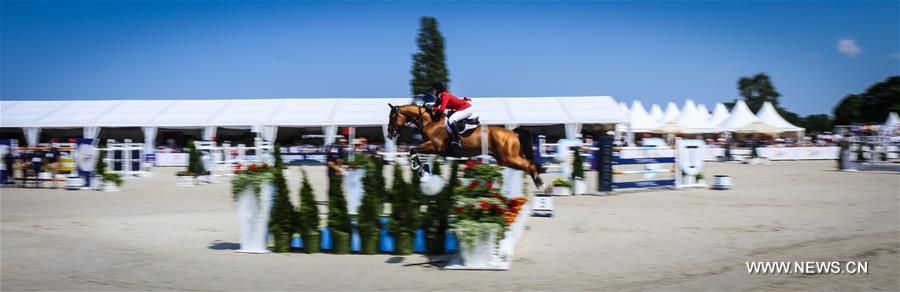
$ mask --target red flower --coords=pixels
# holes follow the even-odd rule
[[[262,168],[268,168],[268,164],[267,163],[263,163],[262,166]]]
[[[465,165],[468,167],[474,167],[472,166],[476,165],[475,161],[469,160],[465,162]]]
[[[250,165],[248,168],[248,170],[252,171],[256,171],[258,169],[256,165]]]
[[[473,189],[478,186],[479,182],[476,180],[472,180],[469,184],[467,188],[469,189]]]
[[[480,202],[480,206],[482,210],[488,210],[489,205],[487,201],[483,200],[481,201]]]
[[[488,189],[493,189],[493,181],[487,181],[486,185]]]
[[[456,213],[459,214],[460,214],[464,212],[464,208],[462,207],[456,207],[455,210]]]

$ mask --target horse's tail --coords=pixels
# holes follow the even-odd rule
[[[542,165],[537,164],[534,158],[533,134],[521,127],[519,127],[513,130],[517,134],[520,144],[520,151],[523,156],[529,161],[533,163],[538,170],[539,174],[544,172]]]

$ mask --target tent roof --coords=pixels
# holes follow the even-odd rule
[[[626,115],[630,114],[630,110],[625,102],[619,102],[618,104],[621,109]]]
[[[883,125],[883,126],[890,127],[897,126],[900,122],[900,117],[897,112],[890,112],[888,117]]]
[[[658,127],[660,123],[658,122],[647,113],[640,101],[634,101],[630,110],[630,126],[631,132],[641,133],[642,132],[652,132]]]
[[[788,132],[800,132],[805,130],[804,128],[798,127],[792,124],[787,121],[777,113],[777,111],[771,103],[767,101],[763,105],[757,114],[758,119],[763,122],[775,127],[783,131]]]
[[[710,124],[703,114],[697,108],[695,104],[692,100],[688,99],[683,106],[681,115],[673,122],[682,126],[683,128],[682,132],[687,133],[712,133],[721,132],[721,129],[716,125]]]
[[[657,121],[661,121],[664,115],[664,114],[659,105],[655,104],[654,103],[651,107],[650,113],[649,113],[652,118]]]
[[[724,104],[720,103],[716,103],[714,110],[712,114],[708,119],[711,124],[715,125],[719,125],[727,119],[730,115]]]
[[[706,106],[704,104],[700,104],[697,106],[697,110],[703,119],[708,120],[709,120],[710,116],[710,113]]]
[[[676,104],[670,101],[667,105],[665,112],[660,122],[673,122],[678,119],[678,118],[681,114]]]
[[[328,125],[351,126],[378,126],[387,122],[388,102],[396,105],[410,103],[410,98],[301,98],[297,99],[233,99],[211,100],[81,100],[59,101],[0,101],[0,127],[24,127],[69,128],[90,126],[109,127],[132,127],[147,126],[170,127],[235,126],[269,125],[288,126],[315,126]],[[625,122],[629,119],[613,98],[606,96],[581,96],[577,97],[519,97],[473,98],[473,104],[483,123],[498,124],[539,125],[572,123],[595,124],[611,124]]]
[[[724,130],[732,131],[743,128],[747,126],[758,119],[750,110],[746,104],[743,100],[738,100],[735,105],[731,112],[729,117],[722,122],[719,126]]]

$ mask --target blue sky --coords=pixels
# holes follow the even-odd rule
[[[801,114],[830,113],[836,102],[846,94],[860,92],[875,82],[900,73],[900,3],[896,1],[630,2],[187,2],[1,2],[0,16],[0,99],[191,99],[291,97],[408,97],[411,60],[420,16],[436,16],[446,41],[452,91],[462,96],[543,96],[610,95],[621,101],[641,100],[646,104],[690,99],[707,104],[737,98],[736,79],[763,71],[771,75],[785,107]]]

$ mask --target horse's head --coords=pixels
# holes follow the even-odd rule
[[[398,135],[399,129],[403,128],[409,122],[405,116],[400,114],[400,106],[395,106],[388,103],[391,110],[390,111],[388,123],[388,139],[394,139]]]
[[[431,112],[427,106],[414,105],[414,104],[399,106],[388,104],[391,110],[389,115],[388,126],[388,138],[393,139],[398,135],[399,130],[411,124],[421,127],[430,122]]]

